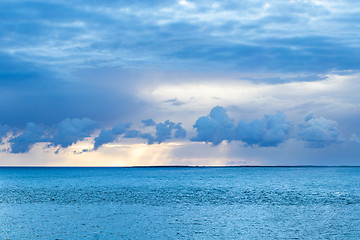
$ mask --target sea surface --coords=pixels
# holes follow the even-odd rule
[[[360,239],[360,167],[205,167],[113,168],[8,168],[0,168],[0,239],[60,239],[64,240],[89,239],[268,239]]]

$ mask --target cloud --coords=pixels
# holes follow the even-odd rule
[[[37,64],[53,68],[58,72],[64,72],[64,69],[89,68],[101,65],[127,67],[160,65],[166,69],[179,67],[209,69],[208,67],[231,69],[269,71],[304,71],[309,72],[328,71],[334,69],[359,69],[358,65],[360,58],[352,52],[360,52],[357,42],[358,34],[352,30],[358,26],[360,5],[352,1],[340,1],[329,4],[317,1],[266,1],[232,1],[219,2],[209,1],[167,1],[143,3],[138,1],[122,2],[86,1],[86,8],[82,1],[76,3],[39,1],[31,3],[24,0],[13,2],[0,2],[0,9],[12,9],[2,16],[4,20],[0,25],[0,30],[7,36],[0,39],[3,52],[9,52],[16,57],[32,61]],[[25,22],[20,20],[23,12],[32,12],[32,17]]]
[[[99,136],[94,139],[94,150],[96,150],[101,146],[104,144],[112,142],[116,139],[116,135],[113,134],[111,130],[106,129],[102,129],[99,135]]]
[[[118,135],[120,135],[126,132],[129,127],[130,129],[131,124],[130,123],[127,123],[123,124],[119,124],[115,125],[112,129],[112,133]]]
[[[0,87],[1,91],[0,112],[1,123],[17,128],[22,128],[29,123],[38,123],[10,136],[14,152],[27,152],[35,142],[48,141],[51,146],[67,147],[92,135],[100,126],[83,120],[78,124],[72,119],[85,117],[106,124],[132,122],[147,118],[167,120],[171,115],[174,124],[146,119],[140,129],[120,128],[99,129],[100,133],[95,140],[95,149],[120,137],[142,139],[150,144],[174,141],[187,137],[186,131],[179,122],[186,128],[194,124],[194,118],[212,106],[222,105],[235,114],[230,117],[220,108],[196,121],[193,141],[207,142],[216,145],[224,141],[238,141],[238,145],[255,147],[278,146],[294,134],[297,139],[304,141],[306,146],[326,146],[341,139],[338,135],[339,129],[329,130],[328,122],[316,125],[314,120],[307,120],[297,129],[299,133],[294,133],[288,121],[275,111],[282,110],[292,119],[300,119],[310,109],[336,120],[345,134],[356,132],[359,115],[359,74],[355,74],[360,68],[360,31],[356,31],[360,18],[360,2],[352,0],[334,1],[321,0],[297,1],[276,0],[262,1],[243,0],[209,1],[192,0],[160,1],[44,1],[17,0],[13,1],[0,1],[1,16],[0,29]],[[353,76],[330,77],[344,70]],[[0,130],[0,136],[4,136],[8,130]],[[29,13],[29,17],[24,22],[24,13]],[[276,113],[263,117],[263,113]],[[65,117],[70,119],[59,124]]]
[[[357,135],[353,133],[353,135],[352,133],[349,139],[349,142],[355,144],[359,144],[360,143],[360,139],[358,135],[357,137]]]
[[[156,142],[160,144],[160,143],[164,142],[173,138],[177,138],[177,139],[186,137],[186,130],[181,127],[181,123],[177,123],[166,120],[165,122],[156,124],[155,129],[156,131],[154,136],[148,133],[140,133],[139,131],[139,137],[147,140],[149,145],[150,144],[154,144]]]
[[[175,123],[171,122],[168,120],[163,123],[160,123],[156,125],[156,141],[158,141],[158,143],[164,142],[165,141],[171,139],[171,133],[175,125]]]
[[[127,131],[125,135],[124,134],[124,138],[136,138],[140,136],[141,134],[141,132],[137,130],[133,130],[135,129]]]
[[[284,113],[279,111],[275,114],[265,114],[263,118],[258,118],[251,120],[241,120],[236,124],[228,115],[226,109],[220,106],[216,106],[211,110],[209,115],[198,118],[193,127],[196,131],[196,136],[191,138],[191,141],[210,143],[216,146],[222,142],[240,141],[244,146],[259,147],[275,147],[291,138],[292,138],[293,122],[289,121]],[[50,146],[66,148],[78,142],[90,137],[100,127],[100,123],[87,118],[76,118],[72,119],[68,118],[59,123],[51,126],[32,123],[27,123],[25,130],[20,134],[9,138],[10,148],[12,153],[24,153],[29,151],[34,144],[39,143],[49,143],[48,147]],[[156,143],[160,144],[173,139],[186,139],[187,133],[180,123],[176,123],[168,120],[156,124],[154,120],[150,119],[142,120],[142,122],[146,128],[151,126],[155,129],[153,133],[146,132],[136,129],[130,129],[130,123],[117,124],[110,129],[102,129],[97,137],[94,138],[94,146],[93,151],[105,144],[115,142],[121,134],[124,139],[134,138],[145,139],[149,145]],[[312,112],[306,116],[304,121],[298,125],[298,131],[293,136],[298,140],[305,142],[305,147],[316,148],[322,148],[333,143],[339,143],[344,141],[340,137],[340,132],[337,127],[337,122],[321,117],[316,117]],[[5,125],[0,125],[0,134],[3,136],[12,130]],[[349,137],[349,142],[354,143],[360,142],[358,136],[354,134]]]
[[[141,121],[144,125],[145,127],[150,126],[156,126],[156,122],[152,119],[146,119]]]
[[[63,148],[68,147],[77,142],[83,140],[91,135],[100,125],[99,123],[87,118],[77,119],[79,118],[71,119],[68,118],[55,125],[51,126],[47,126],[30,122],[26,126],[25,130],[19,135],[11,137],[9,141],[12,153],[24,153],[29,151],[33,145],[37,143],[46,142],[50,144],[50,146],[59,146]]]
[[[0,124],[0,143],[2,139],[2,138],[6,136],[11,130],[9,126],[2,124]]]
[[[70,146],[75,143],[84,139],[91,136],[91,135],[100,125],[99,123],[87,118],[77,119],[79,118],[71,119],[67,118],[55,126],[51,141],[54,146],[60,146],[63,148]]]
[[[360,63],[359,45],[356,40],[359,33],[353,31],[357,26],[359,4],[350,1],[328,4],[311,1],[299,1],[292,3],[285,1],[269,1],[267,5],[260,1],[230,1],[222,2],[182,1],[195,5],[194,9],[179,7],[179,1],[142,3],[138,1],[124,2],[86,2],[86,7],[80,2],[72,4],[65,2],[52,2],[41,0],[34,2],[21,0],[12,2],[0,1],[0,9],[9,9],[2,15],[3,20],[0,24],[0,29],[4,37],[0,38],[0,65],[4,66],[0,71],[0,86],[2,90],[1,112],[0,117],[3,123],[10,125],[23,126],[28,122],[35,122],[49,125],[57,123],[65,118],[85,117],[106,123],[132,121],[134,116],[150,105],[148,100],[144,105],[142,92],[146,87],[140,77],[132,77],[136,71],[141,76],[147,76],[149,68],[159,80],[155,84],[162,85],[174,81],[178,87],[189,81],[198,84],[197,73],[217,74],[221,77],[230,71],[234,73],[234,80],[241,73],[276,73],[275,77],[265,77],[260,81],[272,84],[281,82],[304,81],[300,76],[307,76],[305,81],[312,81],[313,77],[334,70],[350,69],[359,70]],[[188,101],[180,96],[168,96],[166,106],[175,109],[189,109],[193,107],[183,103]],[[192,76],[174,78],[172,74],[176,72],[194,72]],[[26,21],[20,20],[24,12],[31,12],[32,16]],[[116,71],[110,81],[108,75],[109,69]],[[159,77],[164,71],[169,75]],[[289,71],[293,77],[285,77]],[[225,104],[218,101],[212,105]],[[328,31],[329,25],[333,31]],[[285,13],[280,17],[279,12]],[[186,120],[180,120],[186,124]]]
[[[50,140],[48,132],[45,128],[45,126],[35,124],[36,123],[31,123],[31,122],[27,124],[25,129],[23,133],[15,137],[14,137],[9,140],[11,149],[11,153],[24,153],[29,151],[34,144],[42,142],[50,142]]]
[[[185,129],[182,128],[181,123],[175,123],[168,120],[164,121],[166,122],[156,124],[155,127],[156,133],[155,131],[155,136],[150,135],[152,134],[144,133],[142,134],[138,131],[132,134],[148,140],[148,144],[152,144],[156,142],[160,144],[161,143],[171,139],[174,138],[178,139],[185,138],[187,134]],[[155,123],[152,119],[147,119],[146,121],[148,122]]]
[[[176,98],[173,99],[165,100],[164,103],[169,103],[174,106],[180,106],[185,104],[185,102],[180,101]]]
[[[150,133],[143,132],[139,130],[133,129],[129,129],[131,124],[119,124],[115,126],[110,130],[104,129],[100,132],[99,136],[94,139],[95,140],[94,147],[94,151],[104,144],[114,142],[119,135],[125,134],[121,137],[126,138],[138,138],[147,140],[147,144],[152,144],[157,143],[159,144],[174,138],[178,139],[186,137],[186,130],[181,127],[181,123],[176,123],[166,120],[165,122],[156,124],[156,122],[152,119],[146,119],[141,121],[144,125],[144,127],[155,127],[155,136]]]
[[[175,131],[174,136],[176,138],[184,138],[188,135],[187,134],[186,130],[182,128],[181,123],[177,123],[174,127]]]
[[[234,124],[234,120],[230,119],[226,112],[225,108],[218,106],[212,109],[209,116],[201,117],[197,120],[194,126],[197,132],[197,136],[191,139],[193,141],[202,141],[207,143],[209,142],[215,145],[217,145],[224,141],[230,142],[234,140],[242,142],[250,146],[270,147],[278,145],[288,139],[290,131],[292,126],[291,122],[287,120],[285,114],[279,112],[274,115],[269,114],[265,115],[264,119],[255,119],[250,121],[240,120],[236,127]]]
[[[240,120],[235,129],[234,140],[239,140],[245,143],[250,146],[272,147],[277,146],[281,143],[285,141],[289,138],[289,134],[292,127],[292,123],[286,119],[285,113],[278,112],[274,115],[268,114],[264,115],[264,119],[257,119],[250,121]]]
[[[321,117],[316,117],[313,113],[309,113],[305,118],[304,122],[300,123],[298,127],[299,127],[299,131],[297,137],[297,139],[301,140],[305,142],[305,146],[312,148],[321,148],[327,146],[331,144],[343,142],[340,136],[340,132],[338,129],[337,122],[333,120],[328,119]]]
[[[53,126],[49,126],[32,123],[28,123],[24,131],[20,134],[16,136],[12,136],[9,141],[12,153],[25,153],[29,151],[34,144],[44,142],[49,143],[50,146],[66,148],[78,142],[90,137],[100,127],[100,123],[87,118],[77,119],[79,118],[71,119],[68,118]],[[186,137],[186,130],[181,127],[181,123],[175,123],[168,120],[166,122],[155,124],[155,137],[150,133],[144,133],[138,130],[130,129],[130,123],[124,123],[116,125],[110,129],[102,129],[97,137],[94,138],[94,150],[96,150],[104,144],[114,142],[121,134],[125,138],[139,138],[146,139],[148,144],[161,143],[174,138],[178,139]],[[2,137],[11,130],[5,125],[0,125],[0,133]],[[147,119],[146,123],[154,123],[153,119]]]
[[[125,123],[127,124],[118,124],[114,126],[111,130],[107,129],[102,129],[99,135],[99,136],[94,139],[94,150],[96,150],[101,146],[107,143],[109,143],[114,142],[117,137],[122,134],[126,132],[127,132],[128,128],[130,128],[130,123]]]
[[[156,141],[155,137],[149,133],[143,133],[138,136],[141,138],[146,139],[149,145],[154,144]]]
[[[225,140],[230,141],[232,140],[232,135],[234,124],[233,120],[230,119],[226,112],[225,108],[219,106],[215,106],[211,111],[209,116],[200,117],[196,122],[194,126],[197,132],[197,136],[190,139],[193,141],[199,141],[208,143],[210,142],[215,145],[221,144],[220,143]]]
[[[0,101],[0,107],[2,110],[0,113],[1,123],[20,128],[30,122],[42,123],[48,125],[56,124],[66,118],[87,117],[94,120],[108,123],[115,120],[119,122],[126,121],[125,116],[130,116],[136,113],[143,108],[144,104],[139,104],[137,98],[133,93],[131,84],[135,85],[135,83],[129,83],[129,79],[125,77],[121,82],[113,82],[112,77],[110,73],[104,74],[105,70],[97,70],[97,73],[91,72],[92,77],[87,75],[91,73],[76,73],[77,77],[69,73],[65,76],[43,66],[42,67],[17,58],[13,56],[11,59],[0,53],[0,64],[5,63],[4,68],[0,70],[0,86],[2,90],[2,101]],[[116,76],[127,75],[123,71]],[[107,80],[98,81],[101,76]]]

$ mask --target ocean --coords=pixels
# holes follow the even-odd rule
[[[89,239],[253,239],[360,239],[360,167],[167,167],[135,168],[50,168],[36,167],[30,168],[2,167],[0,171],[0,239],[60,239],[64,240]]]

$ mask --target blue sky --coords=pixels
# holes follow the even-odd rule
[[[360,120],[360,72],[360,3],[356,1],[301,0],[283,1],[123,1],[31,1],[0,1],[0,87],[1,91],[0,134],[2,138],[0,158],[2,165],[95,165],[118,166],[175,164],[198,165],[359,165]]]

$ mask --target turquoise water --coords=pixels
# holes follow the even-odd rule
[[[360,168],[356,167],[246,167],[242,168],[0,168],[0,239],[360,239]]]

